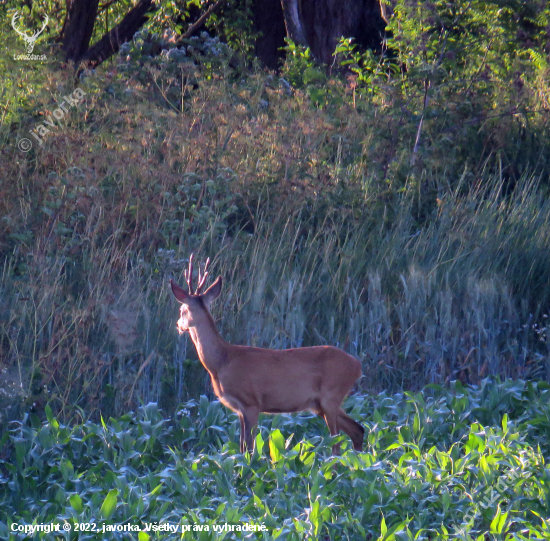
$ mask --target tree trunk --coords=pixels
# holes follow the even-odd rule
[[[302,46],[307,46],[308,42],[302,25],[302,21],[300,11],[300,4],[299,0],[281,0],[283,10],[283,14],[287,33],[287,37],[291,39],[295,43]]]
[[[280,60],[284,59],[284,51],[280,49],[286,44],[284,40],[287,35],[284,20],[282,5],[279,0],[255,0],[253,8],[254,25],[254,29],[259,35],[255,43],[255,54],[265,66],[271,69],[278,69]]]
[[[92,67],[96,66],[112,55],[117,53],[123,43],[131,40],[134,35],[143,25],[147,20],[147,13],[155,8],[152,0],[141,0],[135,7],[130,10],[120,23],[106,34],[80,58],[89,62]]]
[[[305,32],[307,43],[316,59],[326,64],[331,64],[334,51],[340,37],[354,37],[357,43],[364,47],[379,49],[386,24],[382,18],[379,0],[301,0],[301,21]]]
[[[66,0],[67,13],[62,32],[62,48],[65,53],[66,60],[71,60],[77,63],[87,51],[92,34],[97,14],[99,0]]]

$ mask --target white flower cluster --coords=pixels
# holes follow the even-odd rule
[[[205,55],[209,55],[217,57],[230,54],[230,48],[224,43],[220,42],[219,38],[217,37],[212,38],[207,32],[202,32],[199,37],[191,37],[189,47],[193,50]]]
[[[152,60],[156,56],[162,62],[176,62],[191,61],[193,57],[201,56],[222,58],[231,56],[231,49],[217,37],[212,37],[206,32],[201,32],[200,36],[194,36],[185,41],[185,45],[177,45],[178,37],[172,29],[165,30],[162,34],[152,33],[145,28],[134,35],[133,41],[124,43],[120,48],[119,55],[127,62],[134,60]]]

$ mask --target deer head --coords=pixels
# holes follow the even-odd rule
[[[36,41],[40,35],[44,30],[49,20],[48,16],[46,16],[41,29],[36,32],[31,36],[17,29],[16,24],[17,20],[20,19],[20,15],[17,10],[12,17],[12,26],[17,33],[22,37],[26,44],[26,49],[28,54],[32,54],[34,47]]]
[[[188,288],[189,293],[170,279],[170,283],[172,290],[177,300],[182,304],[180,310],[180,318],[177,323],[177,327],[180,335],[187,331],[192,327],[195,327],[204,316],[205,311],[209,313],[210,304],[218,297],[221,291],[222,281],[221,276],[209,287],[205,293],[201,293],[208,275],[208,266],[210,262],[209,258],[207,259],[201,273],[200,263],[198,270],[198,285],[193,294],[192,280],[193,278],[193,253],[189,259],[189,265],[188,270],[184,273]]]

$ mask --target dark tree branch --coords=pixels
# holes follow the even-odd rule
[[[180,36],[176,42],[176,45],[179,46],[182,40],[187,39],[195,34],[206,22],[209,17],[220,9],[226,0],[219,0],[208,8],[206,12],[202,15],[199,18],[194,24],[192,24],[186,32]]]
[[[67,0],[67,14],[63,29],[62,42],[62,48],[65,53],[66,59],[78,62],[87,51],[92,34],[97,14],[99,0]]]
[[[98,14],[100,14],[106,9],[112,5],[118,2],[120,0],[110,0],[104,4],[100,5],[98,9]]]
[[[91,67],[95,67],[114,54],[117,53],[123,43],[131,40],[136,32],[140,29],[147,20],[147,14],[156,7],[152,0],[141,0],[123,19],[120,23],[106,34],[92,47],[82,56],[81,60],[88,62]]]

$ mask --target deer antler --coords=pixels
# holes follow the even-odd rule
[[[193,265],[193,259],[194,255],[192,254],[191,254],[189,259],[189,263],[188,270],[184,272],[184,276],[186,280],[188,287],[189,294],[192,295],[193,293],[192,283]]]
[[[199,266],[198,280],[198,284],[195,295],[196,294],[200,294],[201,291],[205,283],[206,279],[208,275],[209,274],[207,270],[210,262],[210,258],[207,258],[202,272],[201,274],[200,265]]]
[[[189,261],[188,269],[184,272],[184,276],[186,280],[188,286],[189,294],[199,295],[201,291],[204,286],[206,279],[208,275],[208,267],[210,262],[210,258],[207,258],[201,273],[201,267],[199,262],[198,275],[198,284],[196,289],[194,293],[192,284],[193,278],[193,264],[194,254],[190,254]]]

